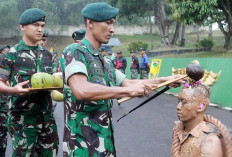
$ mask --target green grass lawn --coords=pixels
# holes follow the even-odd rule
[[[142,35],[135,35],[131,36],[127,35],[116,35],[113,37],[117,37],[120,41],[122,45],[123,46],[117,47],[113,47],[113,52],[120,50],[122,51],[124,56],[128,56],[130,55],[127,49],[129,44],[133,42],[137,42],[140,41],[148,44],[148,49],[153,52],[158,51],[173,49],[195,48],[197,47],[195,47],[197,36],[196,34],[186,34],[186,44],[184,48],[183,47],[175,46],[161,47],[161,43],[160,42],[161,40],[159,35],[157,34],[148,35],[150,34],[146,34]],[[189,53],[174,55],[164,55],[161,57],[167,57],[171,58],[176,57],[180,58],[179,57],[183,58],[188,57],[206,57],[223,58],[232,57],[232,51],[228,52],[223,51],[224,38],[222,34],[219,30],[213,32],[213,40],[215,45],[214,46],[210,52],[205,52]],[[73,43],[73,39],[71,37],[63,36],[49,36],[48,38],[48,42],[46,48],[50,48],[53,42],[55,48],[61,55],[61,53],[66,46]],[[5,39],[1,39],[0,41],[0,45],[7,44],[11,45],[12,47],[15,43],[16,45],[20,39],[20,36],[19,38]],[[208,37],[208,36],[207,32],[201,32],[200,35],[200,40]],[[151,48],[151,38],[153,38],[154,49],[152,51]],[[170,38],[169,40],[171,41],[173,34],[170,34]],[[140,55],[138,51],[137,50],[137,55]]]

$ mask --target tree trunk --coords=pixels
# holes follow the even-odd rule
[[[181,24],[182,23],[178,22],[176,24],[175,32],[173,38],[171,42],[171,45],[176,45],[176,42],[178,39],[181,26]]]
[[[229,34],[225,35],[224,34],[225,40],[224,49],[229,50],[230,48],[230,43],[231,35]]]
[[[169,39],[168,41],[169,34],[169,30],[170,26],[173,22],[173,20],[169,20],[166,15],[165,9],[164,0],[153,0],[154,12],[155,19],[159,29],[161,38],[161,45],[165,46],[169,45]]]
[[[182,24],[182,28],[181,35],[180,45],[181,47],[185,47],[185,26],[186,25]]]
[[[151,50],[155,49],[154,48],[153,38],[152,35],[152,25],[151,16],[149,16],[149,21],[150,29],[151,43]]]
[[[224,36],[225,40],[224,48],[225,50],[229,50],[230,48],[230,41],[232,34],[232,26],[231,27],[229,24],[228,29],[229,27],[228,31],[225,30],[221,21],[217,21],[219,27]],[[232,24],[232,22],[231,20],[231,26]]]
[[[197,30],[197,41],[201,40],[200,39],[200,36],[199,27],[197,24],[196,28]]]
[[[209,27],[208,35],[208,39],[213,40],[213,35],[212,32],[213,34],[212,29],[212,24],[210,24]]]

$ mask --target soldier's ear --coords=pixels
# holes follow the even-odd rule
[[[20,28],[23,32],[25,29],[25,25],[20,25]]]
[[[89,19],[87,19],[86,23],[88,27],[92,29],[93,27],[93,23],[95,22]]]

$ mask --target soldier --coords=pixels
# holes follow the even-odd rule
[[[43,49],[38,43],[42,38],[45,25],[46,14],[44,11],[37,8],[32,8],[23,12],[19,19],[20,28],[23,32],[23,36],[19,43],[11,48],[9,52],[4,53],[0,58],[0,93],[8,93],[12,95],[10,98],[12,105],[9,111],[9,129],[13,142],[13,156],[18,156],[22,157],[29,156],[56,156],[58,151],[58,140],[57,127],[51,110],[52,104],[52,100],[49,91],[42,91],[37,93],[30,93],[29,89],[24,89],[24,87],[31,87],[29,81],[32,75],[37,72],[44,72],[52,74],[52,55]],[[6,81],[9,81],[10,87],[6,86]]]
[[[45,30],[44,31],[42,38],[39,42],[39,45],[43,47],[44,49],[47,43],[48,32],[49,31]],[[49,50],[48,49],[48,51],[49,51]]]
[[[177,114],[180,121],[176,122],[176,125],[173,130],[172,146],[171,155],[173,157],[227,157],[232,156],[232,142],[229,133],[226,128],[221,122],[214,118],[208,115],[206,117],[205,113],[210,101],[210,89],[208,86],[202,85],[199,81],[197,82],[186,83],[183,88],[180,92],[178,96]]]
[[[84,29],[80,29],[78,30],[74,32],[73,31],[72,37],[75,42],[75,43],[79,43],[83,38],[85,35],[86,30]]]
[[[117,69],[120,71],[124,74],[125,74],[125,70],[127,66],[127,62],[125,58],[125,57],[122,56],[122,51],[118,51],[117,53],[116,68]]]
[[[0,54],[2,54],[8,51],[9,51],[10,47],[9,45],[3,45],[0,49]]]
[[[105,48],[106,47],[100,47],[99,50],[101,53],[103,57],[108,56],[106,51]]]
[[[148,76],[150,68],[148,56],[146,55],[145,48],[140,48],[140,51],[139,49],[141,56],[140,71],[140,79],[148,79]]]
[[[137,57],[135,55],[135,51],[131,50],[130,53],[132,58],[131,59],[131,68],[130,66],[131,74],[131,79],[137,79],[138,74],[140,69],[139,68],[139,61]]]
[[[8,118],[7,114],[8,110],[7,100],[7,96],[1,93],[0,94],[0,157],[5,157],[5,153],[7,145],[7,116]],[[0,55],[8,51],[9,51],[10,46],[6,45],[5,45],[0,48]]]
[[[63,148],[64,153],[63,157],[73,156],[77,157],[110,156],[116,156],[116,150],[115,152],[113,133],[110,99],[126,96],[136,97],[137,96],[141,97],[151,92],[151,88],[164,81],[179,77],[180,76],[173,76],[160,78],[149,80],[129,80],[125,78],[126,76],[119,71],[114,69],[111,61],[106,57],[103,58],[99,51],[98,51],[102,43],[106,44],[114,32],[114,23],[119,10],[105,3],[90,3],[83,8],[82,13],[86,27],[86,35],[79,44],[72,44],[65,48],[63,53],[64,62],[64,84],[65,122]],[[120,87],[113,87],[115,86],[122,86]]]

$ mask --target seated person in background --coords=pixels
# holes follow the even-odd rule
[[[172,144],[171,155],[173,157],[232,157],[232,143],[231,138],[227,129],[220,121],[208,115],[206,117],[205,113],[210,101],[210,87],[203,85],[199,82],[193,82],[189,84],[185,84],[183,88],[180,92],[178,98],[177,113],[179,120],[173,130]]]

